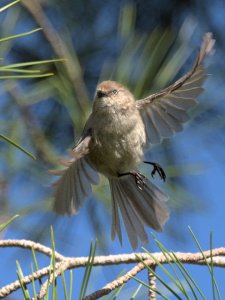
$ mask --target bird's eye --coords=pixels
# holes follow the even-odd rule
[[[112,89],[112,92],[114,95],[118,94],[118,90],[114,89],[113,91]]]

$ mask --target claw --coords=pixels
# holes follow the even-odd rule
[[[143,189],[143,188],[146,184],[145,180],[146,178],[145,176],[138,172],[132,171],[133,172],[121,173],[123,174],[118,174],[119,177],[127,175],[131,175],[134,176],[137,187],[141,190]]]
[[[134,175],[136,184],[137,184],[137,186],[141,191],[142,189],[146,184],[145,180],[146,178],[145,176],[137,172],[133,172],[132,174]]]
[[[155,173],[157,172],[162,180],[163,180],[165,183],[166,175],[162,167],[157,163],[145,161],[143,162],[149,164],[153,165],[153,169],[151,173],[151,176],[154,178]]]

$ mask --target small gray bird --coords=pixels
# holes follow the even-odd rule
[[[144,243],[149,242],[144,226],[148,226],[160,232],[169,216],[166,204],[167,196],[157,187],[137,171],[137,166],[143,161],[145,145],[159,143],[163,138],[167,138],[182,130],[182,124],[189,119],[187,111],[197,103],[196,99],[203,91],[202,85],[207,77],[203,65],[203,58],[212,52],[214,41],[211,33],[206,33],[200,50],[193,67],[189,72],[172,85],[158,93],[149,96],[141,100],[135,101],[133,94],[122,85],[114,81],[104,81],[97,86],[92,113],[87,121],[80,139],[77,145],[72,151],[72,158],[68,160],[62,160],[61,164],[65,166],[65,170],[53,170],[53,174],[62,176],[55,184],[54,209],[58,214],[75,214],[83,204],[85,199],[92,193],[92,184],[97,184],[99,179],[98,173],[102,174],[108,178],[112,196],[112,221],[111,234],[113,240],[117,234],[122,245],[122,239],[119,210],[125,225],[129,240],[134,250],[138,245],[138,238]],[[165,180],[165,174],[160,165],[152,162],[146,162],[153,165],[152,175],[158,172],[161,178]]]

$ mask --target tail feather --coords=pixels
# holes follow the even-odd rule
[[[113,205],[112,224],[112,238],[114,239],[117,234],[121,243],[122,243],[122,237],[118,209],[119,207],[128,236],[130,242],[133,249],[137,248],[138,242],[138,238],[144,243],[148,243],[148,238],[143,226],[146,225],[158,231],[162,230],[164,224],[169,217],[169,213],[165,203],[168,198],[162,191],[146,179],[146,182],[142,189],[138,188],[134,176],[130,175],[126,175],[119,178],[113,178],[109,179],[112,196]]]
[[[113,190],[117,188],[117,186],[116,185],[110,184],[111,191],[112,197],[112,219],[111,234],[112,240],[114,240],[116,235],[117,234],[121,244],[122,244],[122,236],[120,222],[118,207],[115,197],[117,193],[117,192]]]
[[[134,225],[132,222],[133,212],[131,208],[129,205],[125,205],[124,201],[119,201],[125,197],[127,196],[123,194],[123,190],[118,190],[117,193],[118,193],[118,197],[117,202],[124,219],[125,226],[128,233],[128,236],[132,247],[135,247],[137,243],[136,230]]]
[[[168,199],[166,195],[157,187],[147,180],[146,185],[142,189],[138,189],[135,180],[132,175],[130,179],[130,184],[127,185],[127,192],[132,200],[135,207],[137,211],[141,216],[144,222],[144,224],[158,231],[162,231],[163,226],[166,221],[168,217],[168,211],[165,205],[165,203]],[[124,181],[123,185],[126,190],[126,185]]]
[[[138,244],[138,236],[139,236],[143,243],[147,243],[148,239],[147,235],[144,229],[144,225],[143,222],[136,209],[133,205],[133,203],[131,199],[124,189],[121,189],[117,191],[119,192],[117,201],[123,217],[125,225],[132,248],[137,248]],[[126,202],[122,200],[126,198]]]

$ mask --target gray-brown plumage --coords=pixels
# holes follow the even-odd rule
[[[144,244],[149,240],[143,226],[148,226],[160,232],[169,215],[166,205],[167,196],[147,179],[142,177],[137,171],[137,167],[143,160],[145,144],[155,144],[177,132],[182,130],[182,124],[189,119],[187,111],[197,103],[196,99],[203,91],[202,85],[207,76],[204,69],[203,60],[213,49],[214,41],[211,33],[206,33],[193,69],[172,85],[158,93],[137,101],[129,90],[115,81],[104,81],[97,86],[93,110],[87,121],[80,140],[72,152],[72,159],[60,162],[67,168],[61,171],[55,171],[51,172],[62,177],[55,183],[54,209],[57,213],[70,215],[77,212],[92,191],[91,184],[98,184],[98,172],[104,175],[108,178],[112,195],[112,239],[117,235],[122,244],[122,238],[119,213],[121,214],[132,247],[136,248],[138,244],[138,237]]]

